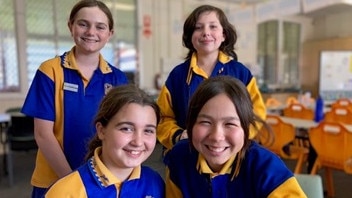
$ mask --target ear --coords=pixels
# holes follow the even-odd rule
[[[101,123],[99,122],[96,123],[96,128],[97,134],[100,140],[101,140],[105,139],[105,129]]]
[[[73,36],[72,33],[72,25],[69,20],[67,23],[67,25],[71,34],[71,36]]]
[[[113,35],[114,33],[114,30],[111,30],[109,33],[109,38],[107,40],[108,42]]]

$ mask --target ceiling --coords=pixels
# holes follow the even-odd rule
[[[254,4],[264,2],[269,0],[219,0],[217,1],[222,1],[231,3],[244,4]]]

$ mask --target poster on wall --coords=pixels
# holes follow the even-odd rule
[[[339,98],[344,97],[352,98],[352,50],[350,51],[321,51],[320,58],[320,66],[319,87],[319,91],[321,96],[326,100],[335,100]]]

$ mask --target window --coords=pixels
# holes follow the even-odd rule
[[[261,77],[265,86],[281,89],[291,88],[295,88],[299,85],[298,78],[299,80],[298,67],[299,54],[300,32],[300,24],[296,23],[275,20],[262,23],[258,25],[258,53],[257,57],[259,66],[263,68],[263,73]]]
[[[2,0],[0,8],[0,92],[14,92],[19,91],[19,75],[18,68],[19,70],[17,59],[17,48],[15,36],[14,16],[13,1],[11,0]]]
[[[25,10],[25,16],[18,16],[19,20],[25,21],[25,31],[21,31],[19,34],[15,34],[15,25],[19,21],[15,21],[13,0],[2,0],[0,8],[0,92],[21,92],[20,87],[26,88],[30,85],[37,69],[42,62],[70,50],[74,44],[67,26],[67,22],[72,6],[78,1],[66,0],[54,0],[50,1],[44,0],[34,0],[18,1],[19,6]],[[110,63],[120,68],[124,71],[135,74],[137,70],[136,51],[136,17],[135,0],[106,0],[105,2],[112,12],[115,21],[114,28],[115,32],[113,36],[101,52],[106,60]],[[20,44],[26,52],[22,56],[18,55],[17,45],[16,42],[20,39],[16,37],[21,37],[26,38],[25,42]],[[21,73],[19,68],[26,70],[22,77],[28,79],[24,81],[20,79]],[[24,59],[25,65],[18,65],[18,59]],[[29,84],[20,86],[20,82],[25,82]],[[122,53],[128,51],[130,53]]]

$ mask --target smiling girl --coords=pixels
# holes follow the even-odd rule
[[[163,198],[165,195],[165,188],[163,179],[157,172],[147,167],[141,165],[152,153],[156,144],[156,127],[160,119],[160,113],[159,108],[152,98],[134,85],[123,85],[112,89],[104,99],[101,104],[97,115],[95,119],[96,134],[89,145],[89,151],[87,157],[87,162],[77,170],[56,182],[48,191],[45,196],[54,198],[59,197],[73,197],[77,198],[94,197],[115,198],[119,197],[124,198],[142,197]]]

